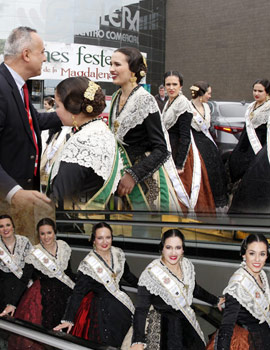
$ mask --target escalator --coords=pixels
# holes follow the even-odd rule
[[[114,347],[102,346],[95,343],[78,338],[62,332],[47,331],[42,327],[29,322],[23,321],[7,316],[0,319],[0,350],[26,350],[25,345],[19,345],[25,343],[27,340],[29,345],[33,342],[32,349],[35,350],[87,350],[91,349],[96,350],[117,350]],[[14,344],[14,339],[18,347],[11,347],[10,343]]]
[[[117,350],[115,347],[102,346],[61,332],[48,331],[40,326],[32,324],[28,322],[17,320],[9,316],[0,319],[0,350],[15,350],[8,345],[10,340],[15,337],[21,341],[21,344],[27,339],[34,342],[33,350],[87,350],[91,349],[96,350]],[[193,306],[202,329],[205,335],[205,338],[208,339],[208,335],[212,333],[219,327],[221,319],[221,314],[218,309],[208,305],[195,299]],[[26,350],[25,347],[15,349],[18,350]]]

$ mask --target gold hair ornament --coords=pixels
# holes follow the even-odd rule
[[[101,87],[92,81],[89,81],[88,87],[84,93],[84,97],[89,100],[92,101],[93,101],[97,90]]]
[[[147,62],[145,57],[144,56],[143,54],[142,56],[143,62],[146,68],[147,68]]]
[[[190,90],[199,91],[200,88],[196,86],[192,86],[191,85]]]
[[[93,107],[91,105],[87,105],[86,108],[86,112],[90,114],[91,113],[93,112]]]

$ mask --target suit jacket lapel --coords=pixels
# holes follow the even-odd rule
[[[27,113],[25,109],[24,103],[22,99],[21,95],[15,82],[12,76],[4,64],[3,62],[0,67],[1,70],[8,83],[9,83],[12,88],[12,92],[18,109],[19,110],[19,114],[21,118],[26,132],[30,139],[34,146],[34,142],[33,138],[28,119]],[[35,121],[33,121],[34,123],[34,129],[37,130]]]

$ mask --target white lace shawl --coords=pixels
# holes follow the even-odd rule
[[[251,275],[243,268],[239,268],[232,276],[229,281],[228,286],[224,289],[223,294],[229,293],[233,297],[247,310],[257,319],[262,323],[266,321],[270,325],[270,314],[269,310],[270,302],[270,295],[269,286],[266,274],[263,270],[260,273],[260,277],[263,283],[264,295],[268,303],[268,310],[261,310],[261,300],[263,293]],[[253,286],[255,291],[251,295],[251,288],[247,289],[242,283],[246,277]],[[261,296],[256,299],[256,295]]]
[[[120,281],[124,272],[124,268],[125,262],[126,261],[124,252],[120,248],[112,246],[111,249],[111,253],[113,257],[114,267],[114,272],[116,275],[116,282],[119,284]],[[85,260],[91,255],[98,259],[100,263],[104,268],[108,270],[107,266],[104,263],[94,252],[92,249],[80,264],[78,268],[78,271],[82,272],[83,274],[88,276],[100,283],[100,281],[97,277],[97,274]]]
[[[249,105],[246,111],[246,115],[244,116],[247,118],[245,119],[250,118],[251,121],[253,126],[255,129],[261,125],[267,123],[270,116],[270,99],[263,104],[257,108],[253,111],[256,101],[255,101]]]
[[[55,257],[53,256],[40,244],[35,245],[34,248],[39,249],[51,260],[58,266],[59,270],[63,272],[67,269],[71,254],[71,249],[69,245],[64,241],[60,240],[57,240],[57,256]],[[54,278],[56,277],[54,273],[53,273],[49,270],[30,252],[30,253],[25,260],[26,263],[31,264],[38,270],[42,272],[42,273],[50,278]]]
[[[154,295],[159,296],[164,300],[166,304],[171,306],[174,310],[179,310],[179,308],[176,304],[174,299],[170,293],[164,288],[160,284],[160,283],[151,272],[151,268],[157,264],[164,270],[169,270],[162,264],[160,259],[156,259],[150,263],[146,268],[141,275],[139,279],[138,285],[146,287],[149,292]],[[193,293],[195,286],[195,271],[193,265],[188,258],[183,258],[181,263],[181,267],[183,275],[182,283],[172,274],[168,272],[170,276],[177,284],[181,290],[185,294],[189,305],[193,304],[192,303],[193,297]],[[188,290],[184,289],[184,285],[188,285]]]
[[[152,113],[159,112],[159,108],[157,103],[154,97],[146,91],[143,87],[139,87],[132,95],[130,95],[126,103],[117,118],[117,102],[120,96],[116,97],[114,104],[112,107],[111,116],[112,129],[118,141],[124,144],[124,137],[128,131],[134,128],[138,125],[141,125],[151,112]],[[118,128],[114,128],[114,123],[117,119]]]
[[[204,123],[198,123],[198,122],[194,117],[199,114],[200,116],[200,114],[192,104],[193,116],[191,124],[192,128],[201,133],[203,124],[205,125],[208,130],[210,128],[211,118],[211,113],[209,105],[207,103],[203,103],[204,111],[204,117],[201,116],[204,121]]]
[[[177,121],[180,115],[181,115],[186,112],[193,114],[192,106],[190,101],[181,93],[180,93],[171,104],[170,106],[169,103],[169,99],[166,103],[163,110],[162,116],[162,120],[165,126],[166,130],[169,130]]]
[[[6,247],[2,240],[2,238],[0,238],[0,245],[3,250],[5,250],[6,253],[11,256],[14,263],[22,269],[24,268],[26,256],[27,256],[32,248],[32,245],[27,237],[19,235],[15,235],[16,241],[14,250],[14,254],[10,254],[10,253]],[[0,259],[0,269],[4,272],[9,273],[11,272],[9,268],[5,265],[3,261]]]
[[[79,131],[72,136],[66,143],[61,154],[61,155],[55,163],[52,172],[51,181],[57,175],[61,161],[68,163],[78,164],[79,165],[88,168],[92,168],[96,174],[100,176],[106,181],[109,177],[113,168],[115,155],[118,150],[114,136],[105,123],[101,120],[96,120],[86,125]],[[119,155],[119,165],[113,188],[113,193],[116,189],[121,176],[120,171],[123,166]]]

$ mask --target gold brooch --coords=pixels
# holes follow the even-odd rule
[[[116,133],[118,129],[120,124],[119,123],[116,119],[114,122],[114,127]]]

